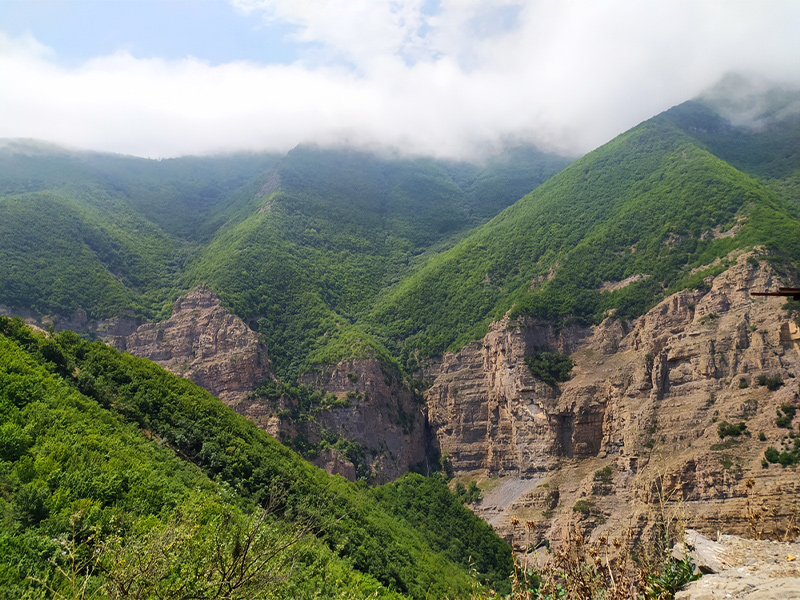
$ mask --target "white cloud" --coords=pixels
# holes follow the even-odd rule
[[[800,56],[795,24],[800,23],[800,2],[771,0],[569,1],[491,2],[487,0],[441,0],[436,11],[427,10],[421,0],[235,0],[236,8],[251,16],[293,25],[295,40],[309,43],[305,58],[290,66],[237,62],[214,66],[194,58],[172,61],[136,58],[125,52],[97,58],[76,67],[60,66],[54,54],[30,36],[15,39],[0,34],[0,137],[33,137],[77,146],[155,157],[241,148],[285,151],[302,142],[392,147],[407,152],[453,157],[470,156],[510,141],[530,141],[563,152],[585,152],[652,115],[701,93],[729,71],[751,72],[774,81],[797,81]]]

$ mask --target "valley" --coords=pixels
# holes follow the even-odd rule
[[[645,544],[666,518],[703,533],[780,538],[795,533],[800,389],[800,304],[750,294],[800,284],[800,119],[789,110],[755,128],[732,125],[713,101],[699,97],[655,116],[577,160],[525,147],[513,148],[479,165],[301,146],[282,156],[250,154],[157,161],[70,151],[23,141],[6,141],[0,155],[0,314],[21,317],[39,332],[4,316],[0,481],[4,523],[41,544],[65,532],[76,514],[107,536],[113,515],[132,509],[125,533],[170,528],[187,498],[204,507],[192,519],[222,513],[245,521],[280,483],[282,527],[312,514],[323,523],[308,537],[301,572],[334,595],[351,588],[380,597],[419,597],[469,589],[469,558],[477,561],[479,574],[507,594],[512,551],[524,558],[534,549],[567,547],[576,531],[590,540],[628,535]],[[128,476],[108,470],[109,485],[72,483],[81,460],[101,471],[106,435],[125,437],[155,473],[166,464],[181,474],[168,500],[156,507]],[[75,444],[85,455],[71,463],[52,423],[61,417],[77,441],[81,409],[107,429]],[[452,493],[458,486],[481,490],[463,506]],[[287,575],[282,597],[298,592],[304,579]],[[46,572],[46,552],[27,561]],[[0,575],[9,581],[20,574],[7,564]]]

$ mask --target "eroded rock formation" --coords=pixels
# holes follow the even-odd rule
[[[328,408],[315,413],[319,427],[335,432],[338,436],[355,441],[364,447],[366,461],[372,474],[370,480],[378,483],[392,480],[414,468],[424,468],[426,457],[426,424],[421,399],[396,376],[391,368],[384,369],[376,358],[343,361],[332,367],[305,375],[301,381],[306,384],[329,392],[346,401],[347,406]]]
[[[190,379],[241,412],[248,412],[249,407],[240,405],[247,394],[258,384],[273,377],[267,353],[258,336],[240,319],[225,309],[216,295],[206,285],[201,285],[177,300],[170,318],[163,322],[143,324],[128,335],[108,338],[118,349],[153,360],[172,372]]]
[[[445,357],[427,373],[432,383],[425,396],[433,433],[456,475],[483,480],[536,478],[548,492],[531,490],[509,499],[506,507],[491,506],[492,521],[509,535],[509,517],[536,520],[538,535],[558,539],[570,523],[600,529],[645,520],[661,496],[683,504],[695,527],[708,531],[720,528],[732,533],[746,533],[745,512],[747,498],[764,505],[777,520],[791,518],[796,484],[792,472],[777,465],[761,466],[766,447],[789,443],[788,430],[776,426],[776,408],[785,403],[797,404],[800,361],[796,346],[797,328],[781,308],[782,299],[753,299],[748,292],[786,285],[766,261],[743,255],[725,273],[706,280],[704,289],[684,290],[667,298],[635,322],[627,323],[611,318],[595,328],[566,330],[556,335],[546,324],[504,321],[494,324],[485,338]],[[554,388],[534,379],[524,359],[542,346],[570,354],[575,362],[572,379]],[[717,429],[722,421],[747,424],[747,434],[721,439]],[[761,376],[783,380],[783,385],[772,391],[758,382]]]

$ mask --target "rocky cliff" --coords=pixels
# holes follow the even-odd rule
[[[384,369],[377,359],[361,359],[343,361],[332,367],[308,374],[302,378],[304,383],[334,394],[339,398],[347,401],[345,406],[330,408],[315,413],[319,427],[334,432],[338,436],[355,441],[363,446],[365,451],[365,460],[371,473],[371,481],[378,483],[390,481],[415,468],[425,469],[427,438],[425,416],[420,399],[391,368]]]
[[[119,349],[154,361],[174,373],[190,379],[238,410],[246,414],[253,409],[243,399],[258,384],[273,377],[267,353],[258,336],[239,318],[227,311],[221,304],[219,299],[207,286],[201,285],[177,300],[170,318],[163,322],[143,324],[126,336],[110,336],[106,338]]]
[[[741,255],[722,275],[706,278],[703,289],[685,290],[669,297],[631,324],[610,318],[595,328],[554,331],[543,323],[503,321],[495,324],[483,340],[471,344],[456,354],[449,354],[427,372],[431,384],[425,395],[431,430],[457,478],[479,480],[487,491],[486,501],[475,508],[508,534],[511,517],[537,521],[537,536],[559,539],[568,523],[599,530],[646,520],[663,498],[701,530],[747,533],[746,509],[757,504],[777,523],[792,516],[796,479],[792,470],[775,465],[761,466],[765,448],[787,446],[797,431],[776,425],[776,409],[783,404],[797,405],[800,358],[797,348],[797,327],[782,308],[783,299],[752,299],[750,290],[769,290],[794,282],[782,280],[764,256]],[[555,387],[536,380],[524,360],[541,347],[570,354],[575,363],[572,379]],[[718,427],[724,423],[745,423],[746,432],[721,438]]]

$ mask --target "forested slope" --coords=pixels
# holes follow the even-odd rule
[[[295,375],[309,364],[354,345],[373,353],[380,345],[351,324],[369,309],[377,292],[400,280],[425,257],[451,245],[469,229],[485,221],[569,163],[567,159],[524,147],[513,149],[480,165],[385,157],[363,152],[300,147],[282,157],[258,154],[182,158],[158,161],[61,149],[36,142],[10,140],[0,144],[0,209],[5,217],[0,225],[0,303],[15,311],[66,318],[84,311],[89,321],[126,315],[151,320],[164,317],[177,296],[199,283],[208,283],[230,308],[264,335],[279,374]]]
[[[237,593],[292,598],[378,591],[380,596],[439,597],[446,593],[463,594],[474,584],[468,573],[469,564],[502,588],[511,568],[509,547],[450,494],[441,480],[410,476],[391,487],[372,490],[330,476],[306,462],[189,381],[173,376],[146,360],[119,353],[101,343],[84,341],[70,331],[48,337],[33,333],[20,321],[1,317],[0,328],[0,598],[49,597],[48,587],[70,595],[87,574],[89,589],[126,584],[170,597],[175,586],[196,591],[198,597],[216,597],[210,589],[223,581],[239,555],[232,549],[250,539],[258,572],[250,573]],[[260,507],[272,507],[266,519],[260,516]],[[458,546],[450,545],[451,535],[461,540]]]
[[[715,148],[693,134],[720,117],[701,103],[687,103],[641,124],[579,160],[445,252],[431,258],[419,270],[379,299],[365,323],[394,350],[407,356],[419,351],[428,356],[456,347],[483,334],[489,322],[510,311],[564,324],[573,321],[592,324],[610,311],[624,318],[639,316],[671,290],[699,284],[710,269],[723,270],[726,262],[714,262],[735,249],[760,244],[795,261],[800,258],[796,204],[776,186],[759,178],[759,168],[740,171],[711,151]],[[793,129],[793,140],[798,138],[797,118],[783,123]],[[761,166],[775,157],[774,153],[753,162]]]

